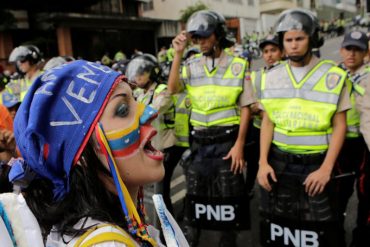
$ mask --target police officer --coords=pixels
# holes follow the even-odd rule
[[[370,78],[370,69],[369,65],[363,62],[367,54],[369,41],[367,35],[360,31],[351,31],[345,35],[341,46],[340,53],[343,61],[340,65],[343,69],[347,70],[350,78],[350,97],[352,105],[352,109],[347,112],[347,129],[346,138],[337,160],[338,170],[342,178],[338,180],[338,188],[340,199],[340,209],[344,216],[349,199],[353,192],[355,179],[357,179],[356,185],[358,198],[357,225],[353,232],[352,241],[351,246],[360,246],[364,243],[369,242],[370,226],[370,175],[369,150],[365,143],[364,136],[370,144],[370,132],[365,122],[367,109],[369,105],[366,100],[369,90],[365,90],[368,86]],[[359,130],[362,129],[363,135]]]
[[[247,153],[251,153],[246,158],[248,166],[248,169],[246,181],[246,185],[247,191],[250,196],[253,196],[253,189],[258,169],[260,129],[262,119],[261,116],[262,113],[258,106],[258,103],[256,103],[251,105],[253,121],[250,122],[250,131],[248,132],[247,141],[248,142],[247,149]],[[278,65],[283,56],[283,52],[279,44],[279,40],[277,35],[273,35],[271,34],[261,41],[259,45],[265,65],[264,67],[259,69],[256,71],[252,71],[251,78],[254,90],[256,94],[257,99],[260,99],[261,90],[260,89],[261,85],[261,81],[262,75],[271,69]]]
[[[163,161],[165,169],[165,176],[157,192],[163,192],[163,197],[167,207],[171,213],[173,209],[170,196],[170,183],[173,172],[182,154],[182,151],[179,147],[175,146],[177,140],[175,134],[175,112],[173,99],[167,90],[167,85],[161,82],[161,72],[156,58],[150,54],[143,54],[137,56],[129,62],[126,72],[129,81],[134,82],[138,86],[139,90],[137,101],[151,106],[158,111],[159,114],[157,118],[153,123],[158,133],[153,139],[152,143],[155,148],[164,152],[165,156]]]
[[[346,110],[350,109],[349,95],[346,86],[346,72],[336,66],[334,62],[326,60],[320,60],[312,54],[312,48],[321,46],[323,42],[319,37],[319,26],[317,18],[308,10],[298,9],[290,9],[282,13],[278,19],[276,29],[288,60],[279,64],[264,75],[261,82],[261,108],[264,112],[261,128],[261,136],[259,168],[257,178],[263,189],[261,193],[262,223],[262,228],[271,232],[261,240],[263,245],[272,244],[282,245],[287,241],[293,246],[292,240],[285,240],[289,232],[303,232],[309,235],[309,240],[301,235],[300,245],[304,246],[309,243],[318,246],[344,246],[343,230],[339,223],[339,213],[335,201],[337,196],[331,180],[334,164],[344,140],[346,128]]]
[[[22,45],[14,48],[9,57],[9,62],[14,63],[17,69],[21,74],[23,78],[16,80],[14,80],[7,85],[8,92],[15,94],[22,101],[29,88],[38,76],[42,73],[41,69],[43,59],[42,58],[42,54],[36,46],[32,45]]]
[[[246,79],[246,61],[226,53],[224,49],[232,45],[226,38],[226,26],[224,17],[213,11],[197,11],[188,20],[186,30],[177,35],[172,43],[175,51],[174,58],[169,78],[168,88],[171,93],[182,91],[185,85],[192,104],[190,120],[193,129],[190,147],[192,153],[185,166],[187,189],[187,202],[185,210],[186,217],[185,222],[186,228],[185,233],[190,245],[197,246],[200,228],[218,227],[222,232],[219,246],[236,246],[235,233],[236,225],[245,225],[248,219],[244,217],[249,208],[243,203],[246,199],[244,185],[243,170],[245,165],[244,158],[244,147],[250,113],[249,105],[255,102],[250,81]],[[211,217],[203,217],[207,208],[224,208],[232,205],[230,221],[212,221]],[[188,39],[187,34],[195,44],[199,45],[201,53],[188,60],[181,71],[181,81],[180,77],[180,64]],[[196,228],[190,227],[191,223]]]

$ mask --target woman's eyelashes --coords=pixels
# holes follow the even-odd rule
[[[126,117],[129,113],[129,105],[126,103],[121,103],[117,106],[115,115],[119,117]]]

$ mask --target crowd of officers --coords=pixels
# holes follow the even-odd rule
[[[281,14],[276,25],[276,34],[267,36],[259,45],[266,66],[255,71],[250,71],[246,60],[233,55],[228,48],[233,44],[227,39],[225,18],[214,11],[198,11],[191,16],[184,31],[177,35],[172,42],[172,64],[168,78],[164,77],[156,57],[147,53],[140,54],[118,68],[127,78],[134,91],[136,99],[158,110],[159,116],[153,124],[159,132],[153,145],[165,153],[164,163],[166,174],[161,184],[156,186],[156,191],[162,193],[169,211],[173,212],[170,194],[170,183],[173,172],[180,159],[185,172],[187,193],[185,203],[184,232],[190,246],[197,246],[202,229],[220,230],[219,246],[236,246],[236,238],[238,231],[250,228],[249,201],[253,195],[256,178],[261,189],[260,213],[261,245],[266,246],[319,246],[345,246],[343,223],[345,219],[347,205],[356,184],[358,203],[357,219],[350,246],[365,246],[370,239],[370,165],[369,161],[370,139],[370,67],[363,62],[368,53],[368,39],[365,33],[356,30],[345,34],[340,50],[342,61],[339,65],[329,60],[321,60],[312,54],[312,49],[319,48],[323,43],[317,18],[309,11],[301,9],[290,9]],[[8,82],[6,75],[1,78],[3,85],[1,96],[0,157],[3,162],[18,154],[12,133],[12,119],[28,88],[43,71],[41,52],[34,46],[19,46],[10,54],[9,61],[15,63],[21,76]],[[305,239],[312,245],[305,245],[302,235],[300,241],[292,237],[282,237],[282,229],[308,230],[314,233]],[[46,69],[72,61],[71,57],[57,57],[47,63]],[[198,45],[200,52],[189,52],[184,54],[189,44]],[[217,218],[216,212],[226,213]],[[0,191],[7,191],[3,184]]]

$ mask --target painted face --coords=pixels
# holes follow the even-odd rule
[[[151,140],[157,132],[149,123],[155,118],[156,114],[154,110],[142,104],[135,101],[132,95],[132,91],[127,83],[120,83],[113,93],[100,119],[102,125],[108,142],[111,149],[119,171],[120,176],[128,188],[132,186],[138,186],[159,181],[164,177],[164,169],[162,163],[163,157],[163,153],[153,148],[151,144]],[[106,159],[101,152],[97,152],[99,157],[105,166],[109,169]],[[95,149],[99,150],[98,145]]]

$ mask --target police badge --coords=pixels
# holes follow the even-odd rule
[[[186,97],[185,100],[185,106],[186,108],[190,108],[191,106],[191,102],[190,98]]]
[[[341,76],[335,73],[328,73],[326,76],[326,85],[327,89],[331,90],[335,88],[337,86],[341,79]]]
[[[231,71],[234,76],[238,76],[241,72],[243,67],[243,64],[241,63],[233,63],[231,69]]]

